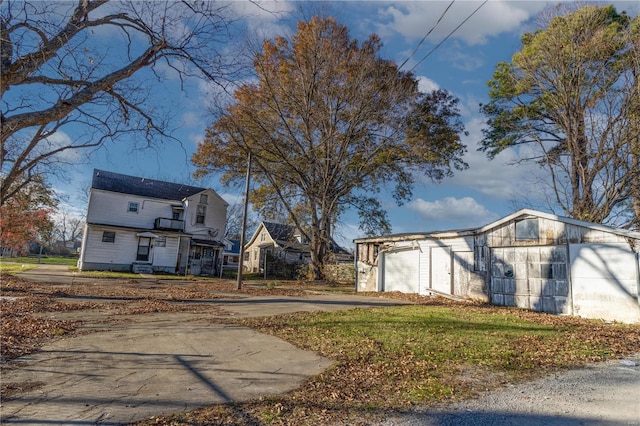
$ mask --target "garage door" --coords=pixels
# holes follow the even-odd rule
[[[581,316],[628,322],[640,321],[640,306],[638,302],[638,284],[637,257],[626,244],[573,244],[569,247],[574,313]]]
[[[419,293],[419,261],[420,251],[416,249],[402,251],[388,252],[384,254],[384,258],[383,291],[398,291],[408,293]]]

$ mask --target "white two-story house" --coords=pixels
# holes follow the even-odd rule
[[[226,212],[228,205],[216,192],[210,189],[120,174],[102,170],[94,170],[87,211],[85,231],[78,266],[79,270],[102,270],[144,272],[188,273],[198,275],[215,275],[219,270],[224,249],[223,238],[226,223]]]

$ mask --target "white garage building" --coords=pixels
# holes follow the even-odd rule
[[[356,239],[356,290],[361,291],[395,291],[424,294],[444,294],[485,301],[498,305],[513,306],[546,312],[625,322],[640,322],[640,302],[639,298],[640,278],[640,233],[567,218],[528,209],[524,209],[480,228],[428,233],[402,234],[360,239]]]

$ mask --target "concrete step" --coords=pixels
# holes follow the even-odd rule
[[[144,274],[153,274],[153,269],[151,265],[149,264],[138,264],[134,263],[132,269],[133,273]]]

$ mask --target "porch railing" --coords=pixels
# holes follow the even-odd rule
[[[178,220],[166,218],[156,218],[154,222],[154,229],[178,230],[184,230],[184,220]]]

